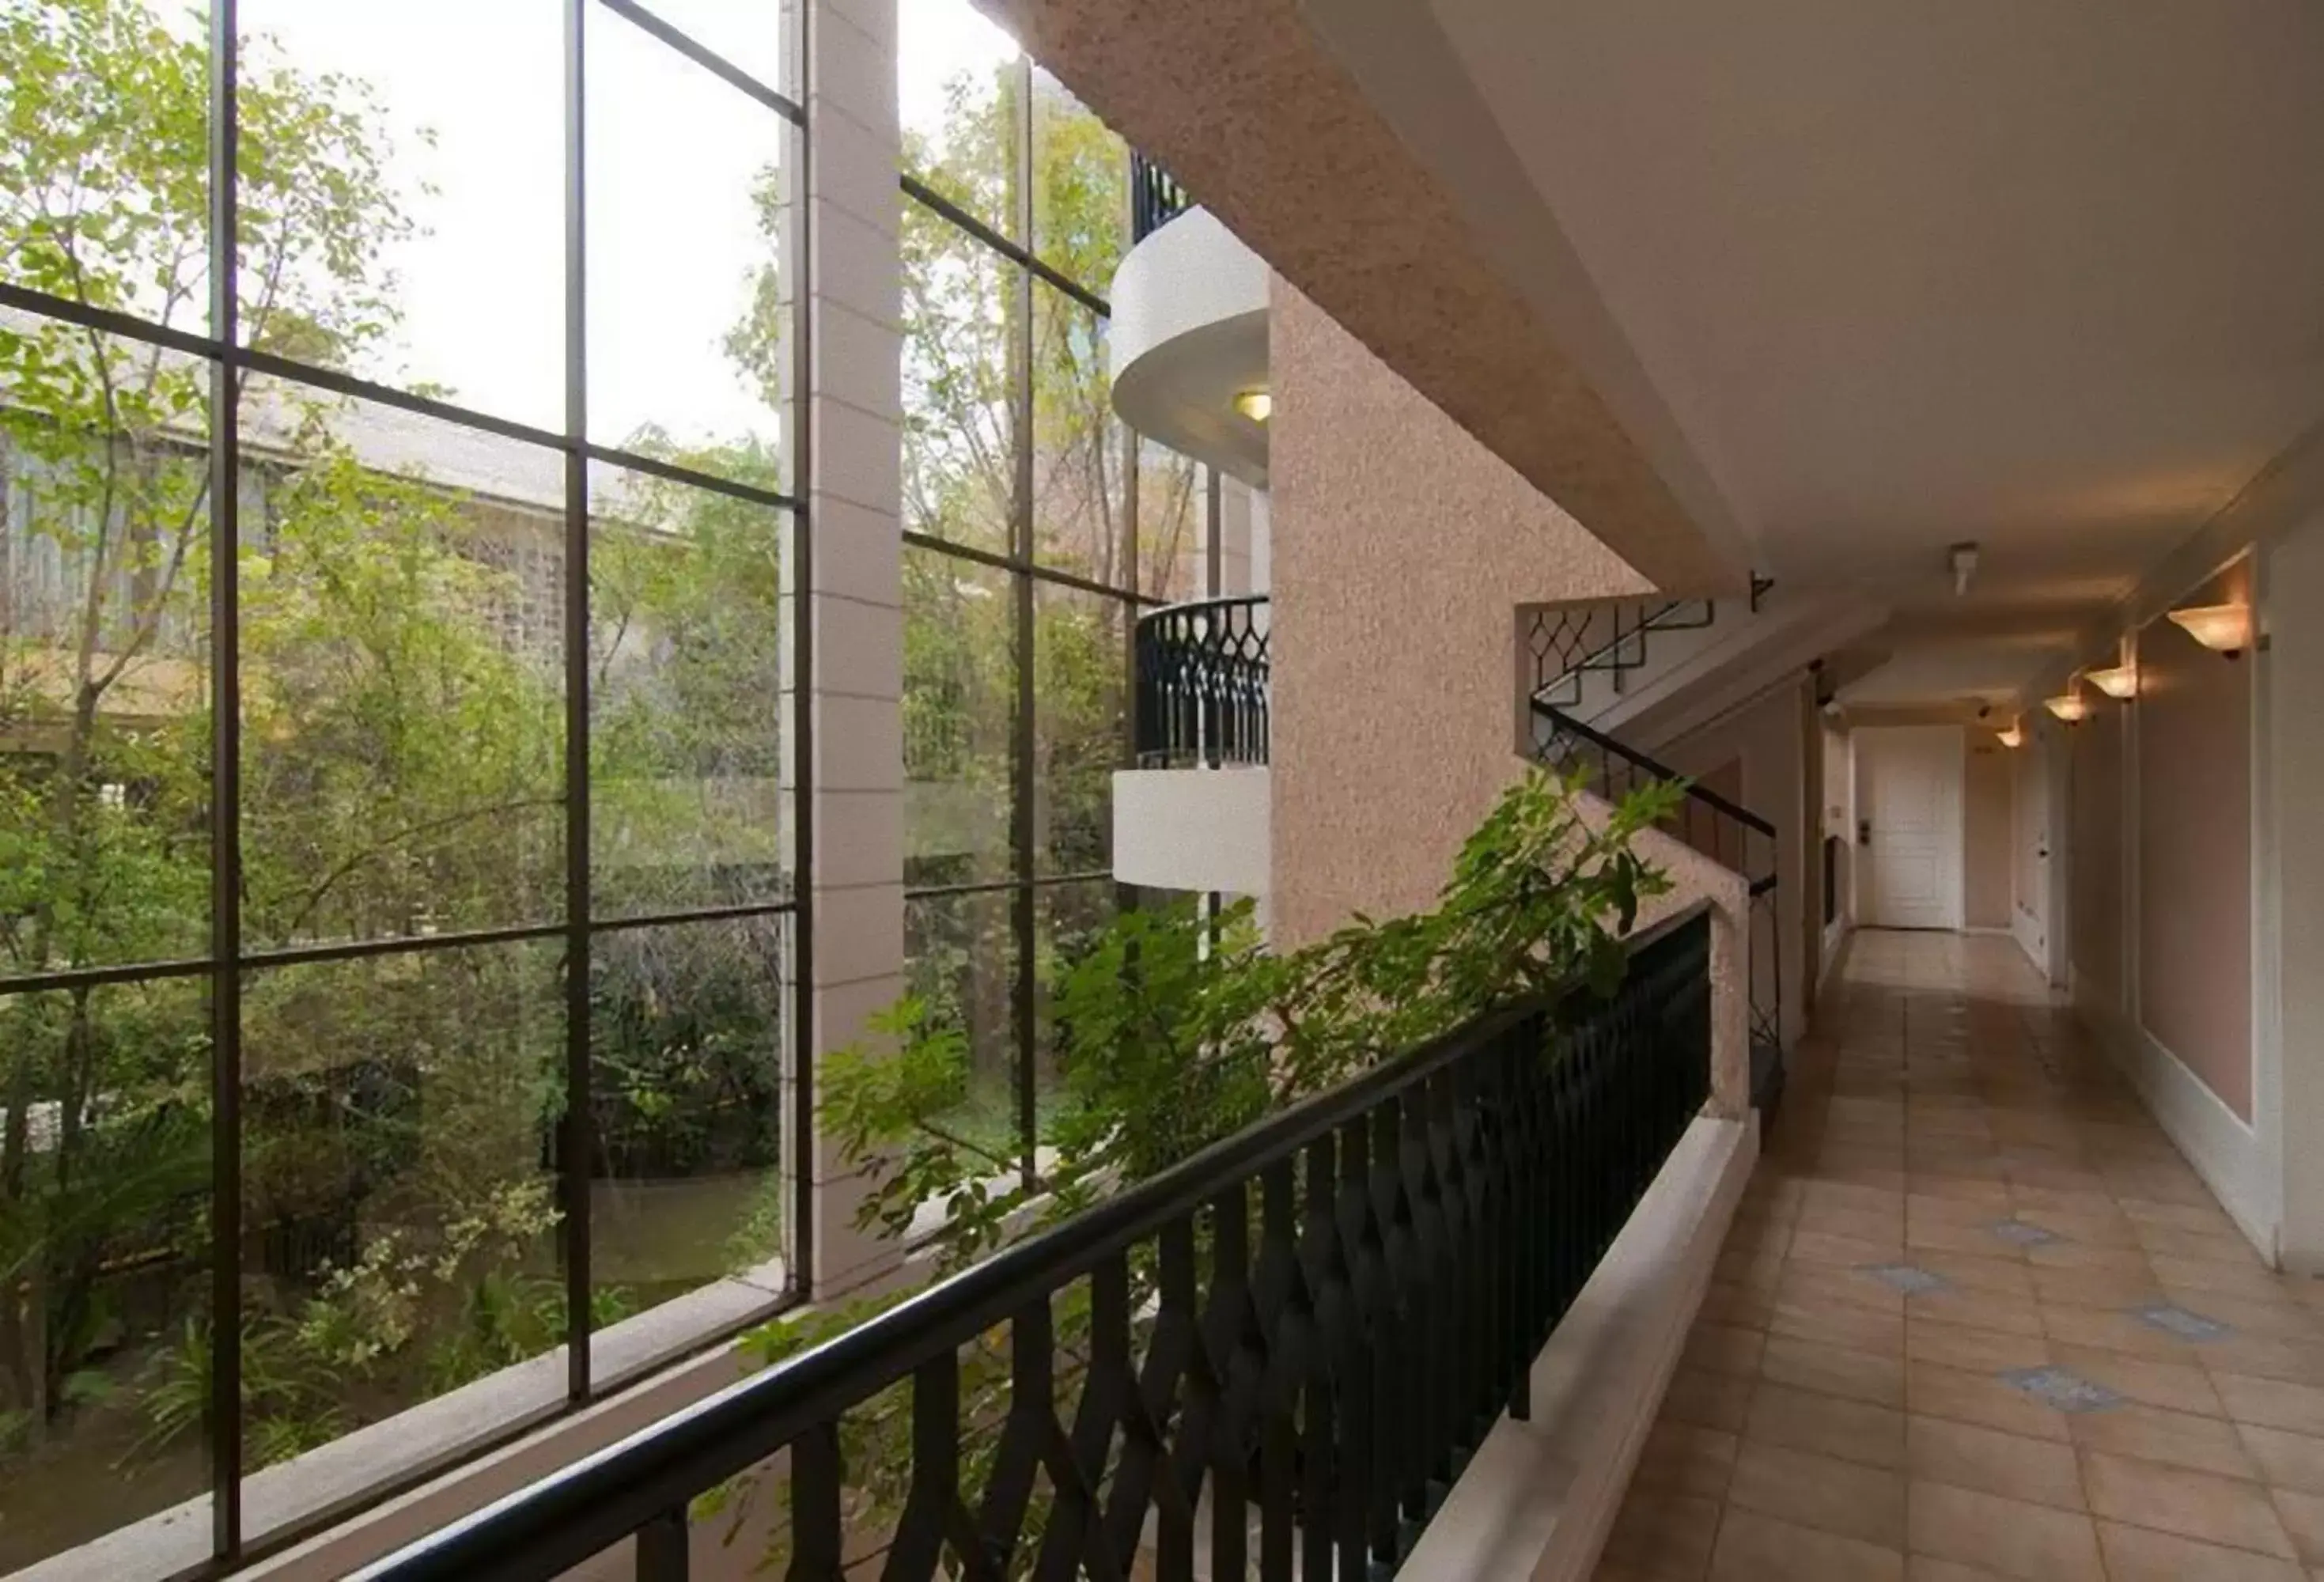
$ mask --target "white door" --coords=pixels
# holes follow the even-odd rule
[[[1862,924],[1872,927],[1957,929],[1961,926],[1963,734],[1958,726],[1863,728],[1855,732],[1858,785],[1858,896]]]

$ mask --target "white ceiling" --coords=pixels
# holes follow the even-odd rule
[[[1430,0],[1443,42],[1505,144],[1467,169],[1517,165],[1553,225],[1581,269],[1675,430],[1766,571],[1791,583],[1864,587],[1914,618],[1949,623],[1907,647],[1877,690],[1899,702],[1987,691],[1999,674],[2031,677],[2050,651],[2189,536],[2324,413],[2324,6],[2312,0]],[[1335,49],[1391,11],[1360,0],[1313,0]],[[1953,601],[1944,547],[1965,538],[1985,546],[1972,598]],[[2007,639],[1968,640],[1988,618]]]

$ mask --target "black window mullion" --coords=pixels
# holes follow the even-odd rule
[[[1017,661],[1012,812],[1013,861],[1017,884],[1013,914],[1016,957],[1014,996],[1021,1179],[1029,1190],[1035,1177],[1035,1140],[1038,1129],[1036,933],[1036,789],[1035,588],[1031,577],[1022,569],[1011,574]],[[1020,566],[1029,567],[1035,558],[1034,485],[1034,277],[1028,262],[1019,262],[1013,271],[1018,322],[1014,339],[1012,543]],[[1016,219],[1019,235],[1031,238],[1033,219],[1032,109],[1029,57],[1020,53],[1016,62],[1013,168]]]
[[[240,784],[239,498],[238,371],[227,356],[210,363],[209,459],[211,667],[209,952],[212,1092],[210,1246],[212,1264],[208,1422],[213,1496],[212,1549],[216,1559],[231,1564],[242,1550],[241,1164]],[[207,242],[212,335],[225,352],[238,340],[237,216],[237,0],[212,0],[208,43],[210,207]]]
[[[586,25],[589,0],[567,0],[564,46],[564,154],[565,388],[563,675],[566,700],[565,1084],[566,1098],[558,1160],[567,1295],[567,1400],[577,1404],[588,1398],[591,1274],[588,1174],[590,1135],[590,835],[588,639],[589,621],[586,332]]]

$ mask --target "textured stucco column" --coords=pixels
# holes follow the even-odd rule
[[[903,781],[901,740],[900,422],[896,0],[811,0],[805,77],[810,148],[806,196],[810,464],[813,777],[811,780],[814,1049],[817,1056],[862,1040],[866,1018],[903,992]],[[845,1293],[887,1272],[895,1250],[853,1227],[863,1182],[818,1129],[806,1162],[813,1181],[809,1292],[818,1299]]]
[[[1277,281],[1271,301],[1270,546],[1272,594],[1270,765],[1275,785],[1272,905],[1277,940],[1293,947],[1321,936],[1358,911],[1388,916],[1431,905],[1462,841],[1525,766],[1516,749],[1513,648],[1518,604],[1645,593],[1647,584],[1628,566],[1301,294]]]

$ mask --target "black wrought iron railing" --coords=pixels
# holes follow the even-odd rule
[[[1133,245],[1193,206],[1186,189],[1160,166],[1141,154],[1132,152],[1130,170],[1131,228]]]
[[[362,1574],[395,1582],[547,1579],[631,1538],[639,1582],[677,1582],[688,1575],[688,1504],[753,1467],[782,1486],[759,1490],[788,1513],[779,1541],[793,1580],[1149,1577],[1176,1582],[1249,1574],[1342,1582],[1391,1573],[1499,1414],[1526,1415],[1530,1365],[1710,1095],[1711,988],[1708,912],[1697,906],[1632,940],[1627,978],[1609,1000],[1578,991],[1508,1007],[1248,1130],[822,1345],[770,1368],[414,1545]],[[882,1513],[864,1495],[877,1469],[850,1457],[850,1416],[881,1400],[909,1415],[885,1476],[908,1494]],[[964,1387],[963,1356],[1005,1362],[1005,1388]]]
[[[1630,673],[1647,666],[1654,632],[1701,630],[1716,622],[1719,604],[1713,600],[1603,600],[1534,608],[1526,623],[1525,637],[1532,664],[1532,694],[1555,708],[1572,710],[1582,704],[1587,676],[1606,673],[1616,694],[1626,690]],[[1774,583],[1754,575],[1749,584],[1748,605],[1755,613]]]
[[[1754,1099],[1771,1111],[1780,1097],[1784,1076],[1782,1035],[1782,933],[1778,903],[1778,842],[1773,823],[1710,787],[1692,782],[1665,832],[1747,879],[1750,924],[1749,1012]],[[1686,780],[1684,776],[1536,695],[1531,699],[1532,751],[1537,760],[1567,773],[1582,771],[1588,787],[1610,801],[1652,783]]]
[[[1135,630],[1136,746],[1141,765],[1155,768],[1267,764],[1268,752],[1268,598],[1259,595],[1207,600],[1169,606],[1140,616]]]

